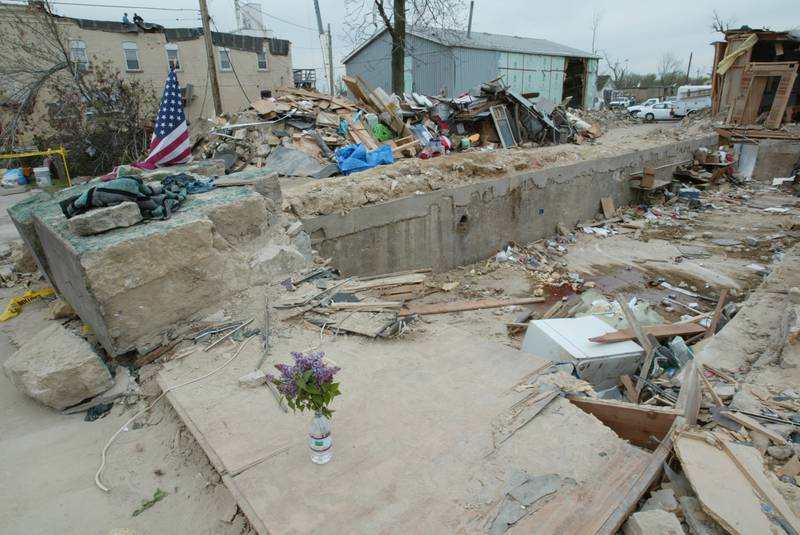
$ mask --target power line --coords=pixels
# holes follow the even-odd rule
[[[120,5],[97,4],[76,2],[53,1],[49,1],[48,4],[63,5],[90,7],[119,8],[148,10],[171,11],[199,12],[199,9],[181,8],[174,8],[154,7],[142,6]]]

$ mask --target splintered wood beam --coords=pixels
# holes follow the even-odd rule
[[[654,336],[657,338],[664,338],[678,336],[697,335],[695,334],[704,333],[708,330],[699,324],[686,322],[685,323],[643,326],[641,328],[644,334]],[[624,329],[619,331],[609,333],[589,338],[591,342],[606,343],[638,339],[636,333],[631,329]]]
[[[655,449],[667,435],[676,417],[682,414],[680,410],[632,404],[628,403],[568,396],[570,402],[599,419],[602,423],[614,431],[622,438],[637,446],[651,450]]]

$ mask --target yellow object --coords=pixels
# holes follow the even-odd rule
[[[756,34],[750,34],[739,47],[728,54],[717,65],[716,73],[723,76],[733,65],[737,59],[756,43],[758,39]]]
[[[480,139],[480,134],[477,134],[477,133],[468,137],[469,140],[472,145],[473,145],[477,144]]]
[[[22,306],[36,299],[53,294],[54,292],[53,288],[48,288],[34,292],[27,288],[22,296],[18,297],[13,297],[9,303],[5,311],[0,316],[0,322],[4,322],[17,316],[22,310]]]
[[[72,186],[71,179],[67,165],[66,158],[66,151],[63,146],[60,149],[43,151],[38,152],[24,153],[0,154],[0,159],[20,158],[38,156],[57,154],[61,156],[65,171],[68,185]]]

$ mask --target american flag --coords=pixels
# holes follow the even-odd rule
[[[147,158],[140,164],[156,167],[185,163],[191,160],[191,147],[180,89],[175,71],[170,69],[161,101],[153,135]]]

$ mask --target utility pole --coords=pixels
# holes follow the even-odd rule
[[[690,52],[690,56],[689,58],[687,71],[686,80],[686,84],[688,85],[690,77],[691,66],[692,64],[693,52]]]
[[[327,40],[328,50],[327,50],[329,62],[329,79],[330,95],[335,97],[334,78],[334,68],[333,61],[332,44],[332,40],[331,27],[329,22],[327,28]]]
[[[217,72],[210,26],[210,18],[207,7],[206,0],[199,0],[206,52],[207,54],[208,72],[211,85],[213,101],[216,115],[219,115],[223,113],[222,101],[218,81]]]

